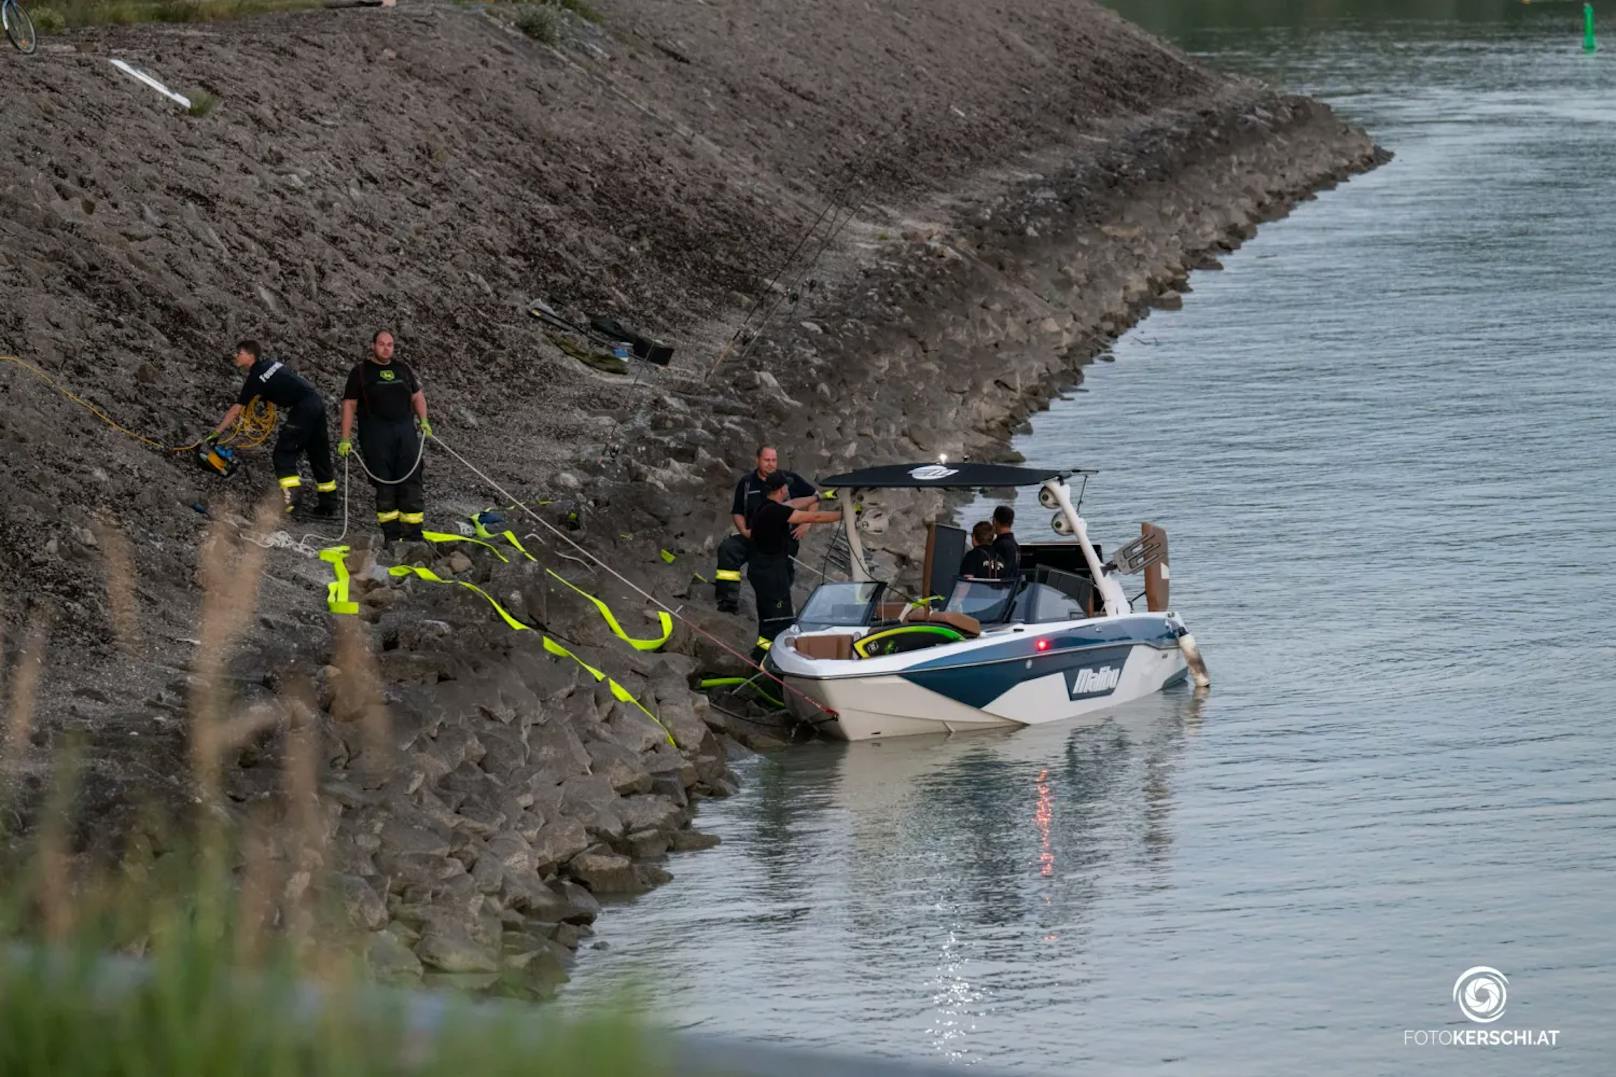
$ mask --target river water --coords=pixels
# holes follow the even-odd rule
[[[1098,540],[1114,546],[1151,518],[1172,535],[1174,604],[1199,637],[1216,681],[1204,699],[1183,688],[1084,722],[1008,733],[808,747],[746,764],[739,796],[703,807],[698,823],[725,843],[672,861],[677,880],[598,924],[611,949],[583,952],[568,1000],[598,1006],[628,983],[645,984],[655,1015],[680,1027],[854,1052],[1036,1073],[1611,1072],[1616,1066],[1616,729],[1612,714],[1616,427],[1609,270],[1616,219],[1616,55],[1582,55],[1577,6],[1446,3],[1272,5],[1176,2],[1120,4],[1209,61],[1324,97],[1398,154],[1393,164],[1322,195],[1227,257],[1224,271],[1197,273],[1184,309],[1153,314],[1016,443],[1031,462],[1101,467],[1084,507]],[[1507,1011],[1490,1026],[1468,1022],[1450,996],[1457,976],[1480,964],[1508,975]],[[1558,1029],[1555,1048],[1405,1045],[1405,1030]],[[1049,514],[1024,497],[1021,534],[1036,537]]]

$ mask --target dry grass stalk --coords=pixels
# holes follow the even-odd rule
[[[54,941],[63,941],[72,933],[78,921],[71,880],[71,854],[69,846],[69,826],[75,792],[79,788],[80,752],[71,748],[61,759],[49,797],[41,812],[36,867],[38,875],[37,908],[46,937]]]
[[[31,619],[11,677],[11,690],[4,739],[0,744],[0,771],[22,769],[28,754],[28,742],[36,712],[38,688],[42,676],[49,629],[49,615],[37,609]]]
[[[360,722],[363,748],[362,771],[368,778],[380,778],[391,766],[393,750],[389,721],[380,679],[364,628],[352,618],[343,618],[336,623],[335,664],[340,673],[335,689],[331,715],[339,722]]]
[[[273,912],[273,896],[277,868],[270,828],[262,814],[257,814],[249,825],[243,841],[243,866],[237,911],[234,954],[238,962],[249,967],[256,965],[264,953],[268,940],[268,921]]]
[[[223,678],[235,644],[255,615],[267,551],[216,523],[203,541],[199,565],[199,578],[203,593],[191,705],[192,766],[205,805],[215,805],[219,787],[220,755],[263,728],[267,718],[258,709],[224,727],[223,716],[229,699]],[[260,532],[270,530],[279,512],[268,499],[259,506],[253,526]]]
[[[141,630],[135,586],[137,575],[131,546],[125,534],[105,515],[98,515],[93,523],[93,530],[101,551],[111,622],[120,647],[130,658],[139,657],[143,650],[143,634]]]

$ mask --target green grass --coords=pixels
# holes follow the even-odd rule
[[[220,98],[207,90],[199,89],[188,95],[191,103],[187,113],[191,116],[198,118],[207,117],[216,107]]]
[[[548,4],[531,4],[520,7],[514,19],[514,23],[518,29],[528,37],[553,46],[560,42],[560,19],[556,9]]]
[[[53,30],[75,27],[134,24],[152,22],[185,23],[223,21],[276,12],[321,8],[323,0],[55,0],[50,6],[41,10],[50,13]],[[40,9],[31,12],[41,30]]]
[[[586,21],[599,23],[600,19],[599,15],[591,5],[585,0],[556,0],[562,8],[567,9]]]

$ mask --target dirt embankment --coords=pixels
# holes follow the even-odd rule
[[[425,380],[439,434],[519,496],[552,498],[551,519],[580,514],[574,537],[657,594],[708,606],[706,588],[688,589],[725,527],[728,487],[759,439],[774,440],[795,469],[820,475],[857,460],[1002,454],[1009,429],[1073,380],[1104,341],[1183,287],[1184,277],[1316,188],[1374,164],[1379,151],[1318,104],[1209,72],[1091,3],[1043,0],[1003,8],[942,0],[898,12],[852,0],[687,4],[599,0],[600,24],[569,21],[558,49],[527,40],[484,13],[448,5],[286,16],[197,29],[150,27],[77,35],[28,64],[8,63],[8,138],[0,148],[0,351],[36,363],[129,427],[176,445],[210,424],[236,390],[224,353],[237,335],[259,336],[333,396],[376,327],[390,327]],[[543,980],[593,916],[593,894],[633,890],[666,877],[654,858],[699,840],[684,829],[698,797],[725,793],[728,727],[685,689],[686,675],[714,656],[682,627],[666,654],[634,653],[605,631],[595,610],[543,573],[551,567],[609,600],[637,634],[639,602],[542,532],[533,563],[473,551],[435,562],[440,576],[476,583],[619,681],[667,724],[679,746],[571,662],[545,656],[465,589],[366,577],[356,585],[391,733],[379,746],[332,656],[321,563],[288,550],[270,552],[260,608],[230,667],[237,697],[270,705],[307,675],[329,798],[326,867],[383,969],[488,978],[514,967]],[[262,456],[228,486],[125,439],[8,364],[0,364],[0,562],[12,639],[31,606],[53,610],[55,633],[32,758],[38,765],[69,730],[89,739],[88,814],[147,796],[184,798],[199,537],[210,521],[235,519],[269,475]],[[570,359],[525,311],[538,296],[572,313],[609,313],[678,345],[674,366],[632,382]],[[101,512],[133,540],[139,637],[117,633],[91,518]],[[890,568],[906,570],[916,528],[941,506],[918,495],[873,501],[865,523]],[[497,503],[492,491],[436,451],[427,471],[432,522]],[[207,117],[187,117],[107,63],[128,56],[180,90],[207,89],[221,100]],[[273,798],[275,734],[232,759],[233,803]],[[790,291],[756,345],[708,372],[747,310]],[[821,214],[840,194],[849,218],[811,268],[788,254],[830,236]],[[747,622],[698,612],[695,618],[738,644],[751,638]],[[354,483],[353,534],[364,531],[370,492]]]

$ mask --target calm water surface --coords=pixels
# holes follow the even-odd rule
[[[724,836],[721,847],[672,862],[677,881],[600,922],[610,950],[584,953],[569,1000],[592,1006],[629,981],[649,984],[659,1017],[707,1032],[1026,1072],[1351,1073],[1611,1073],[1616,1065],[1616,727],[1612,720],[1616,431],[1610,271],[1616,216],[1616,55],[1582,56],[1576,7],[1434,4],[1462,19],[1286,17],[1287,25],[1222,28],[1211,4],[1134,5],[1199,55],[1327,98],[1398,154],[1394,164],[1319,197],[1195,280],[1184,310],[1152,315],[1017,444],[1030,460],[1102,467],[1085,507],[1098,539],[1112,546],[1152,518],[1172,534],[1175,604],[1201,639],[1217,683],[1202,700],[1182,689],[1086,722],[1009,733],[809,748],[746,765],[741,795],[703,808],[698,824]],[[1509,975],[1508,1010],[1494,1027],[1560,1029],[1557,1049],[1404,1047],[1403,1030],[1471,1028],[1449,998],[1455,976],[1483,963]],[[1039,535],[1049,513],[1023,498],[1023,536]]]

